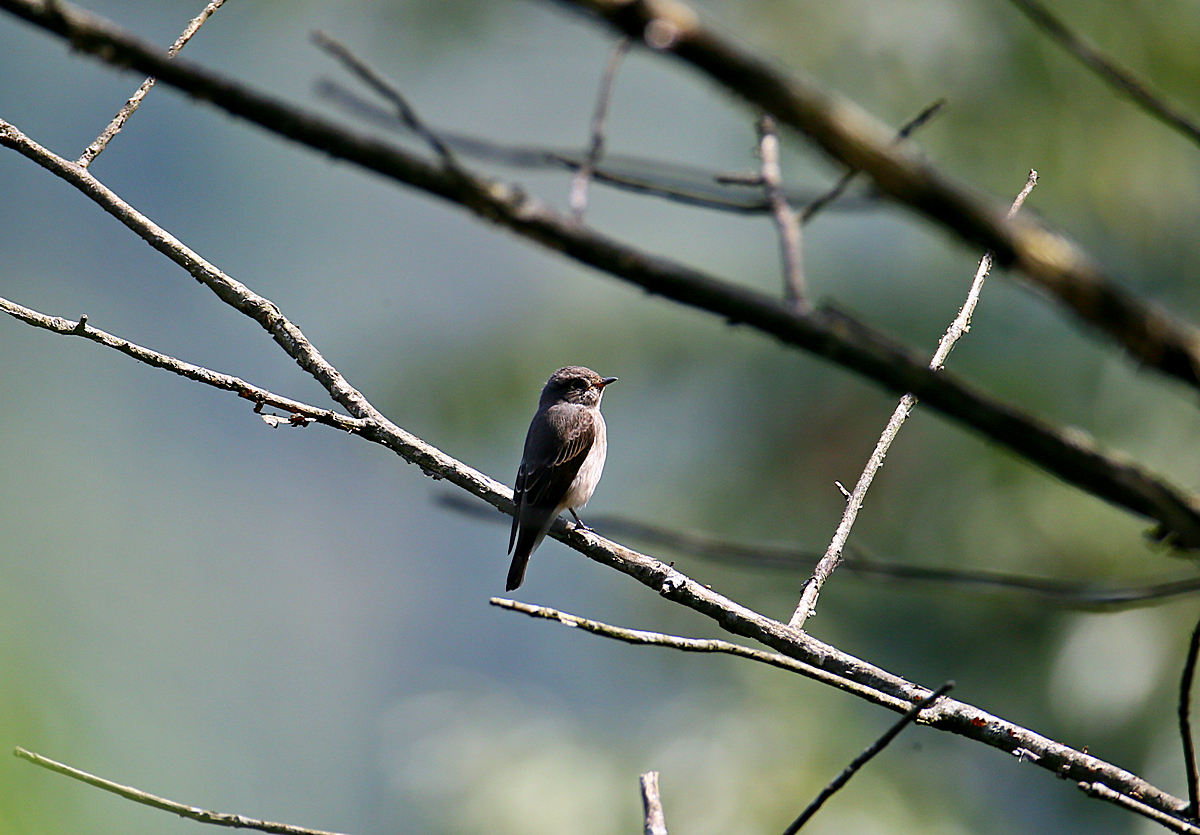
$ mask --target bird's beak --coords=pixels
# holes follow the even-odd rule
[[[603,378],[597,385],[597,388],[603,389],[605,387],[618,380],[618,378],[616,377]]]

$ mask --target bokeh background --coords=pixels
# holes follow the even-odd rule
[[[449,489],[380,448],[320,427],[271,430],[239,399],[145,367],[103,348],[2,321],[0,334],[0,750],[17,745],[196,806],[352,833],[635,832],[641,824],[637,774],[657,768],[672,832],[777,833],[893,717],[888,713],[797,677],[742,661],[629,647],[487,606],[506,576],[506,518],[465,516],[439,503]],[[529,245],[432,199],[282,141],[159,87],[92,169],[107,185],[220,267],[277,303],[343,372],[397,423],[492,476],[510,482],[540,385],[556,366],[578,363],[621,378],[605,399],[612,451],[591,510],[746,541],[825,548],[842,507],[834,481],[854,481],[895,400],[871,384],[762,336],[655,298]],[[1035,167],[1043,178],[1028,205],[1073,236],[1137,293],[1198,319],[1200,150],[1115,97],[1000,0],[708,1],[697,5],[728,32],[900,124],[938,97],[949,104],[918,140],[940,167],[1007,203]],[[1015,596],[869,582],[844,574],[831,581],[811,630],[822,639],[928,686],[956,678],[960,697],[1183,792],[1174,692],[1197,600],[1102,615],[1064,611]],[[230,1],[186,48],[187,57],[301,104],[341,116],[314,88],[321,78],[347,79],[308,39],[317,28],[341,38],[397,84],[432,125],[513,143],[581,147],[599,75],[614,41],[596,26],[552,4],[519,0]],[[856,528],[856,540],[882,559],[1128,584],[1191,574],[1191,566],[1145,545],[1143,522],[1073,490],[934,414],[919,410],[893,449]],[[77,317],[142,344],[314,403],[324,394],[259,331],[73,190],[9,150],[0,154],[0,293],[50,314]],[[1186,487],[1200,480],[1200,422],[1193,393],[1139,370],[1010,277],[995,276],[951,366],[986,389],[1091,432]],[[905,734],[808,825],[817,833],[1143,832],[1152,827],[991,749],[916,727]],[[929,349],[959,307],[978,256],[899,209],[826,213],[807,229],[807,268],[815,298],[834,301],[900,338]],[[754,168],[754,115],[684,67],[636,50],[617,77],[608,148],[727,172]],[[3,13],[0,19],[0,115],[43,144],[74,158],[140,81],[69,53],[60,42]],[[594,188],[588,221],[613,235],[759,289],[780,286],[771,223]],[[1191,113],[1200,115],[1200,15],[1192,1],[1070,3],[1053,8]],[[0,832],[178,833],[196,827],[5,757],[0,757]],[[715,626],[551,541],[536,554],[518,598],[633,627],[709,637]],[[658,550],[688,573],[772,617],[790,614],[805,572],[711,563]],[[97,0],[88,7],[157,43],[168,44],[202,3]],[[819,188],[839,173],[795,137],[784,137],[787,181]],[[569,183],[563,174],[496,171],[562,207]]]

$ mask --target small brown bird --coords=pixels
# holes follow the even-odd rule
[[[604,388],[618,379],[613,377],[604,378],[587,367],[569,366],[554,372],[544,386],[538,407],[529,428],[514,490],[515,510],[509,545],[513,557],[505,590],[512,591],[522,583],[531,554],[540,544],[559,515],[568,509],[578,524],[583,525],[576,512],[589,501],[601,476],[607,452],[606,426],[599,408]]]

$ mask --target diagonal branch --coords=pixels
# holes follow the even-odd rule
[[[152,76],[145,79],[136,91],[127,101],[97,138],[88,146],[76,162],[85,169],[106,148],[109,143],[122,129],[124,125],[138,108],[157,80]],[[167,52],[167,58],[174,58],[209,17],[227,1],[225,0],[213,0],[187,26]]]
[[[33,326],[67,336],[77,336],[105,345],[149,366],[166,370],[188,379],[220,389],[235,392],[241,397],[256,403],[256,412],[264,406],[269,406],[287,411],[290,422],[297,426],[312,421],[350,432],[360,432],[365,423],[337,413],[283,397],[238,378],[185,362],[173,357],[135,344],[89,325],[86,315],[76,322],[57,317],[51,317],[0,297],[0,311]]]
[[[767,652],[718,639],[698,639],[641,630],[634,630],[580,617],[548,607],[532,605],[508,599],[492,597],[489,602],[492,606],[522,613],[536,618],[556,621],[563,625],[634,645],[667,647],[685,652],[708,654],[714,653],[727,654],[752,660],[792,672],[896,710],[905,710],[908,704],[883,692],[778,653]]]
[[[1153,92],[1128,70],[1122,67],[1074,32],[1037,0],[1009,0],[1043,32],[1110,86],[1126,96],[1152,116],[1194,142],[1200,143],[1200,126]]]
[[[883,734],[862,752],[832,781],[824,788],[783,833],[783,835],[795,835],[824,804],[829,798],[843,787],[864,766],[887,746],[907,726],[918,719],[921,713],[955,686],[953,681],[948,681],[925,698],[915,704]]]
[[[814,614],[821,588],[841,561],[842,554],[854,523],[875,475],[882,466],[888,450],[917,402],[917,398],[911,393],[905,393],[901,398],[878,441],[852,493],[847,496],[846,507],[826,553],[818,563],[811,577],[804,585],[799,602],[789,624],[793,629],[802,630],[806,620]],[[929,366],[933,371],[941,371],[950,352],[958,340],[967,331],[985,279],[990,271],[993,256],[989,251],[982,258],[962,308],[941,339]],[[1015,215],[1037,182],[1037,171],[1031,171],[1025,185],[1010,208],[1010,216]]]
[[[1029,218],[1006,220],[1002,209],[945,176],[907,146],[892,144],[888,128],[853,103],[821,88],[807,77],[782,72],[775,63],[760,58],[702,23],[694,11],[679,0],[557,0],[562,4],[590,13],[623,34],[684,61],[747,102],[807,136],[834,159],[851,169],[863,171],[880,191],[958,235],[965,242],[993,252],[999,265],[1016,267],[1035,286],[1053,297],[1082,321],[1104,333],[1142,363],[1200,389],[1200,332],[1114,283],[1069,240]],[[3,5],[29,0],[3,0]]]
[[[15,756],[51,771],[107,791],[137,803],[178,815],[198,822],[234,828],[254,829],[278,835],[339,835],[328,831],[311,829],[294,825],[254,819],[235,814],[208,811],[154,795],[135,788],[110,781],[18,747],[13,752]]]
[[[864,375],[897,392],[912,392],[932,407],[1019,454],[1071,484],[1158,522],[1154,537],[1182,548],[1200,548],[1200,501],[1127,460],[1103,453],[1085,432],[1059,428],[985,395],[945,372],[933,372],[908,349],[830,307],[805,313],[791,309],[777,300],[663,258],[649,255],[565,219],[512,185],[448,172],[424,159],[279,102],[179,60],[168,61],[135,40],[59,2],[50,11],[27,0],[0,0],[0,8],[9,8],[40,25],[70,38],[75,48],[156,74],[162,80],[275,132],[443,198],[542,245],[657,294],[749,326]],[[74,184],[137,232],[143,224],[128,222],[124,209],[112,208],[105,188],[96,186],[88,175],[36,145],[9,124],[0,122],[0,141]],[[146,239],[157,247],[152,233]]]

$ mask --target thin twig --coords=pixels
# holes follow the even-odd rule
[[[827,207],[840,197],[860,172],[857,168],[846,171],[828,191],[805,205],[798,214],[801,225],[807,223],[819,212]],[[907,138],[934,117],[946,103],[946,99],[939,99],[925,108],[899,130],[896,137],[897,142]]]
[[[622,38],[613,49],[606,64],[597,95],[591,123],[590,142],[582,163],[577,170],[572,180],[569,196],[569,206],[575,221],[581,222],[587,207],[589,185],[604,151],[605,137],[605,124],[615,78],[619,65],[631,48],[631,41],[627,38]]]
[[[223,390],[231,391],[256,404],[256,410],[272,427],[284,422],[297,427],[314,421],[350,432],[359,432],[364,426],[363,422],[334,412],[280,396],[236,377],[220,373],[135,344],[91,326],[85,316],[74,322],[66,319],[46,315],[0,297],[0,311],[28,324],[66,336],[77,336],[105,345],[149,366],[166,370],[188,379]],[[287,416],[281,421],[276,416],[260,414],[263,405],[285,410]]]
[[[1127,458],[1105,454],[1084,431],[1063,429],[983,394],[947,372],[933,372],[909,350],[838,310],[824,308],[807,315],[785,309],[777,300],[678,263],[630,247],[562,217],[512,184],[452,174],[423,158],[247,88],[179,59],[168,61],[138,41],[60,1],[52,12],[32,0],[0,0],[1,7],[69,40],[78,51],[157,75],[161,80],[276,133],[440,197],[553,250],[667,298],[749,326],[864,375],[893,390],[913,392],[928,406],[939,410],[1032,461],[1063,480],[1158,522],[1152,537],[1178,548],[1200,548],[1200,502]],[[906,202],[928,206],[949,201],[957,206],[952,218],[991,218],[976,238],[1016,257],[1032,277],[1041,259],[1053,254],[1049,291],[1103,313],[1102,323],[1117,332],[1114,337],[1145,364],[1200,386],[1200,336],[1154,307],[1134,299],[1093,268],[1072,245],[1032,221],[1006,224],[983,203],[954,190],[929,167],[918,166],[920,174]],[[0,144],[10,146],[72,183],[81,182],[69,165],[52,162],[15,128],[0,121]],[[880,165],[855,162],[878,178],[895,174],[903,183],[911,173],[885,144],[870,158]],[[749,59],[709,32],[697,52],[738,62]],[[756,63],[746,71],[779,94],[789,85],[771,68]],[[626,3],[635,18],[647,9],[643,0]],[[105,204],[85,183],[79,186],[101,205]],[[942,222],[969,238],[950,218]],[[832,115],[811,102],[821,119]]]
[[[1200,818],[1200,778],[1198,774],[1194,742],[1190,719],[1191,695],[1197,662],[1197,657],[1200,652],[1200,620],[1192,633],[1181,679],[1178,712],[1189,800],[1188,816],[1194,819]]]
[[[156,82],[154,75],[145,79],[137,90],[121,108],[106,128],[85,150],[76,163],[85,168],[106,148],[108,144],[121,130],[126,122],[138,108],[145,97]],[[167,57],[173,59],[212,14],[224,4],[227,0],[212,0],[189,24],[168,50]]]
[[[821,589],[839,563],[852,527],[875,475],[882,466],[888,450],[918,399],[910,392],[903,395],[879,440],[848,501],[841,520],[829,547],[804,587],[798,604],[788,626],[801,631],[807,619],[813,615]],[[991,268],[993,257],[990,252],[983,256],[963,307],[942,338],[929,366],[931,370],[940,371],[955,343],[967,331],[985,279]],[[1009,213],[1010,218],[1018,211],[1037,181],[1037,171],[1031,171],[1025,185],[1011,206]]]
[[[606,153],[593,172],[592,181],[637,193],[661,197],[689,205],[744,214],[763,214],[771,212],[768,201],[757,191],[739,187],[722,187],[723,175],[708,169],[634,155]],[[550,169],[577,172],[586,158],[587,150],[508,144],[473,135],[434,129],[441,140],[461,157],[518,169]],[[387,130],[411,132],[391,108],[383,108],[334,80],[322,79],[316,83],[316,93],[349,114]],[[802,205],[819,197],[814,189],[806,187],[785,187],[785,196],[791,204]],[[840,208],[853,211],[880,206],[878,195],[860,194],[851,205],[839,204]]]
[[[871,745],[861,753],[832,781],[824,788],[783,833],[783,835],[794,835],[823,805],[831,796],[839,790],[868,762],[879,753],[906,727],[918,718],[921,712],[954,688],[954,681],[948,681],[926,697],[913,705],[908,711]]]
[[[1081,781],[1077,786],[1088,796],[1109,801],[1129,811],[1142,815],[1172,831],[1186,835],[1200,835],[1200,827],[1169,813],[1165,812],[1127,794],[1117,791],[1098,781]]]
[[[131,801],[203,823],[235,828],[254,829],[278,835],[340,835],[335,833],[292,825],[249,818],[241,815],[209,811],[177,802],[101,778],[27,750],[18,747],[13,751],[14,755],[46,769],[115,794]]]
[[[644,812],[644,835],[668,835],[658,784],[659,772],[651,771],[640,775],[640,783]]]
[[[318,31],[311,35],[314,43],[340,62],[372,89],[392,104],[401,120],[411,131],[423,139],[438,155],[447,171],[459,172],[460,168],[453,152],[437,133],[427,126],[401,93],[388,81],[363,60],[357,56],[344,44],[324,32]]]
[[[1186,577],[1135,586],[1105,586],[1092,583],[981,570],[943,568],[882,561],[859,545],[848,542],[838,571],[866,577],[913,583],[930,583],[951,586],[963,591],[1004,592],[1023,595],[1059,607],[1089,611],[1111,611],[1142,606],[1200,592],[1200,578],[1193,573]],[[610,539],[630,539],[659,548],[733,566],[793,572],[799,568],[813,569],[821,557],[820,553],[800,549],[790,545],[751,544],[728,540],[700,532],[675,530],[618,516],[604,514],[589,517],[589,527]],[[451,509],[497,525],[508,524],[492,508],[460,493],[446,493],[436,497],[439,503]]]
[[[1129,98],[1151,116],[1182,134],[1194,142],[1200,143],[1200,126],[1153,92],[1130,71],[1122,67],[1074,32],[1043,5],[1035,0],[1009,0],[1040,29],[1084,65],[1109,85]]]
[[[555,621],[563,625],[584,630],[593,634],[635,645],[667,647],[685,652],[730,654],[779,668],[872,700],[879,704],[886,703],[891,710],[903,710],[910,704],[873,688],[863,686],[846,678],[778,653],[767,652],[718,639],[698,639],[640,630],[634,630],[576,616],[549,607],[537,606],[503,598],[490,598],[490,605],[526,614],[532,617]]]
[[[771,206],[780,244],[785,300],[793,308],[804,311],[808,308],[808,297],[803,267],[801,226],[796,214],[783,196],[779,138],[774,121],[769,115],[763,114],[758,121],[759,149],[761,164],[761,178],[764,191]]]

